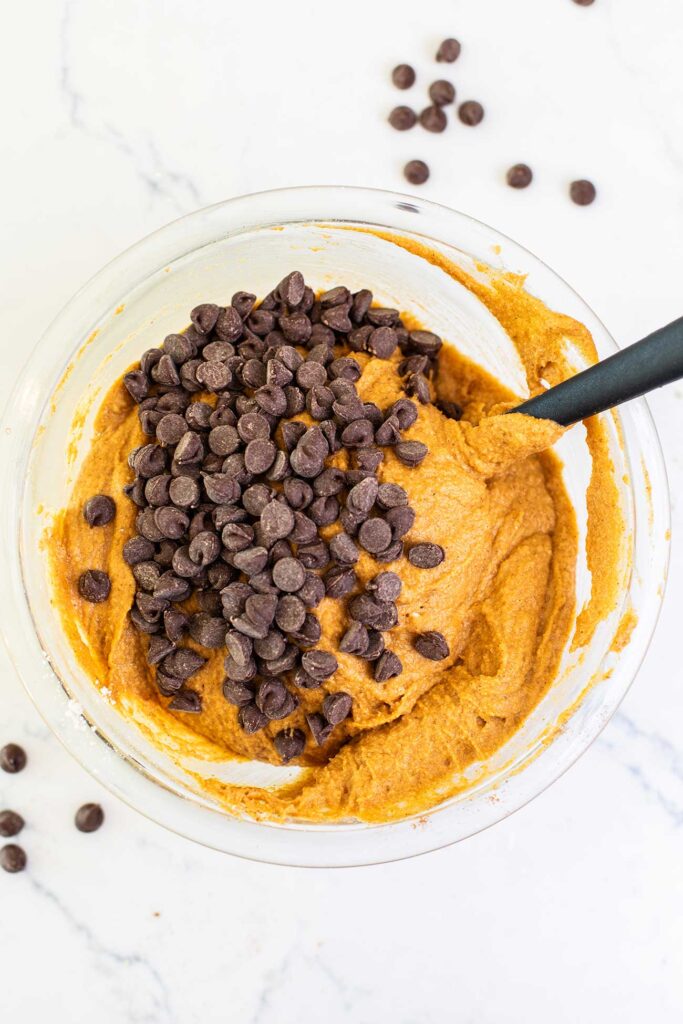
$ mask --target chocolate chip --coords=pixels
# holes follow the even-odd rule
[[[387,326],[383,326],[372,331],[366,343],[367,351],[381,359],[389,359],[394,353],[398,345],[398,336],[395,330],[391,327]]]
[[[367,650],[369,642],[369,637],[367,627],[359,622],[352,622],[340,640],[339,647],[342,652],[350,654],[361,655]]]
[[[400,577],[395,573],[389,571],[378,574],[366,584],[366,588],[379,602],[393,602],[397,600],[400,595],[402,588],[402,583]]]
[[[352,382],[359,381],[362,371],[359,363],[352,357],[345,356],[336,359],[331,363],[328,369],[329,376],[333,380],[342,380]]]
[[[114,518],[116,510],[115,504],[112,498],[103,494],[99,494],[87,500],[84,506],[83,513],[86,521],[90,527],[100,527],[109,524]]]
[[[213,453],[222,456],[230,455],[240,447],[240,435],[235,427],[228,425],[216,426],[210,431],[208,438],[209,447]]]
[[[391,527],[393,536],[395,540],[399,539],[407,534],[413,526],[415,521],[415,511],[409,506],[390,509],[385,515],[385,519]]]
[[[314,678],[323,680],[328,679],[333,676],[339,667],[336,657],[327,650],[308,650],[301,656],[301,666],[308,675]]]
[[[306,720],[314,740],[317,746],[322,746],[327,740],[331,734],[333,727],[320,713],[306,714]]]
[[[228,306],[221,309],[218,315],[214,328],[214,332],[217,338],[221,341],[231,343],[238,340],[242,335],[244,329],[241,316],[237,309],[232,306]]]
[[[275,458],[271,467],[266,474],[267,479],[272,482],[281,482],[290,474],[291,470],[288,457],[284,451],[278,450],[276,453]]]
[[[309,359],[301,364],[298,369],[296,375],[297,384],[302,388],[309,390],[314,387],[324,385],[327,380],[327,373],[325,367],[320,363]]]
[[[322,496],[315,499],[309,508],[308,514],[312,521],[319,527],[323,527],[333,524],[337,519],[339,515],[339,504],[335,496]]]
[[[19,846],[15,844],[6,844],[0,851],[0,867],[8,873],[18,873],[25,869],[27,862],[27,857],[25,851]]]
[[[353,599],[349,605],[349,613],[352,618],[366,626],[372,627],[376,629],[380,629],[379,622],[388,621],[386,608],[389,607],[383,602],[376,600],[370,594],[361,594]]]
[[[94,569],[89,569],[81,574],[78,581],[78,590],[81,597],[85,600],[91,603],[101,603],[108,599],[111,589],[111,582],[107,573],[103,571]]]
[[[189,688],[184,688],[177,693],[168,706],[169,710],[177,711],[186,713],[197,714],[201,713],[202,709],[202,699],[199,693]]]
[[[337,566],[330,569],[325,575],[324,579],[327,596],[334,599],[340,599],[346,596],[355,589],[358,581],[355,573],[352,568],[345,566]]]
[[[258,638],[254,640],[254,650],[259,659],[264,662],[268,662],[276,660],[284,654],[287,644],[285,637],[277,628],[270,628],[265,638]]]
[[[427,130],[434,133],[439,133],[444,131],[447,126],[447,118],[441,106],[431,105],[422,110],[419,116],[420,124]]]
[[[163,351],[171,357],[176,365],[180,366],[196,354],[196,350],[190,338],[180,334],[171,334],[164,339],[163,346]]]
[[[197,380],[206,390],[216,393],[225,389],[232,383],[232,374],[229,368],[223,363],[217,360],[209,360],[200,364],[196,371],[196,376]]]
[[[156,435],[161,445],[167,447],[177,444],[188,429],[188,425],[184,416],[177,413],[169,413],[161,418],[156,429]]]
[[[408,376],[405,383],[405,389],[407,394],[416,396],[421,404],[429,404],[431,400],[431,395],[428,381],[424,375],[420,373],[413,373]]]
[[[258,474],[265,473],[272,465],[275,459],[277,452],[275,444],[269,439],[256,439],[248,442],[244,456],[244,461],[247,471],[254,474]]]
[[[325,587],[319,576],[307,571],[304,582],[297,592],[297,596],[302,600],[307,607],[316,607],[322,600],[325,595]]]
[[[171,480],[169,487],[169,496],[174,505],[184,508],[193,508],[199,503],[200,497],[200,489],[199,485],[195,479],[186,475],[181,475]]]
[[[20,772],[25,768],[27,761],[27,756],[23,748],[17,744],[13,743],[9,743],[0,749],[0,768],[7,773],[14,774]]]
[[[305,747],[305,734],[299,729],[283,729],[274,736],[273,743],[276,751],[285,765],[295,758],[300,756]]]
[[[412,546],[408,552],[408,559],[415,567],[428,569],[436,567],[444,561],[445,557],[444,549],[439,545],[432,543],[419,543]]]
[[[242,683],[251,681],[256,674],[257,670],[256,664],[254,659],[250,657],[245,664],[237,661],[230,656],[224,659],[224,666],[228,678],[233,681]]]
[[[377,504],[384,509],[389,509],[408,505],[408,495],[404,488],[396,484],[388,483],[384,483],[379,486],[377,494]]]
[[[303,625],[300,629],[289,634],[296,642],[302,646],[312,646],[319,642],[321,638],[322,632],[320,624],[317,618],[314,614],[307,612]]]
[[[191,637],[199,644],[210,649],[217,649],[223,646],[226,634],[226,624],[222,618],[215,617],[201,611],[191,616],[189,629]]]
[[[287,594],[279,600],[275,616],[275,620],[277,624],[284,632],[289,633],[299,630],[302,626],[304,622],[306,613],[305,606],[302,600],[293,594]]]
[[[352,707],[352,699],[350,695],[340,690],[339,692],[331,693],[324,698],[322,706],[322,713],[330,725],[335,726],[339,724],[346,719],[350,715]]]
[[[161,575],[154,589],[154,597],[160,601],[182,601],[189,595],[190,587],[187,581],[176,576],[173,572],[167,571]],[[137,600],[139,605],[145,595],[138,595]]]
[[[270,720],[281,720],[287,717],[295,710],[299,703],[298,698],[288,690],[282,681],[276,677],[271,677],[261,681],[256,688],[255,702],[258,709]]]
[[[449,657],[450,653],[450,648],[443,634],[435,631],[429,631],[417,635],[414,641],[414,647],[422,657],[430,660],[437,661],[443,660]]]
[[[163,616],[164,629],[168,638],[174,643],[180,640],[188,625],[189,619],[187,615],[179,610],[171,608],[164,611]]]
[[[279,539],[288,537],[294,529],[295,523],[294,513],[284,502],[272,499],[263,510],[260,517],[260,523],[265,542],[270,546]]]
[[[511,187],[517,189],[523,189],[529,186],[533,178],[533,173],[530,167],[525,164],[522,163],[513,165],[507,172],[506,177],[507,184]]]
[[[416,77],[413,67],[407,64],[398,64],[393,70],[391,75],[393,84],[400,89],[405,89],[409,88],[414,84]]]
[[[172,477],[168,474],[162,474],[151,478],[145,483],[145,497],[148,503],[154,507],[159,507],[168,503],[170,498],[170,484]]]
[[[277,287],[277,292],[282,301],[289,306],[297,306],[302,300],[304,296],[305,286],[303,275],[298,271],[293,271],[284,278]]]
[[[167,506],[155,510],[154,515],[154,522],[162,537],[169,539],[176,540],[181,538],[189,526],[189,518],[186,513],[179,509],[172,506]]]
[[[190,314],[191,321],[202,334],[209,334],[214,327],[216,323],[220,310],[218,306],[212,303],[203,303],[193,308]]]
[[[349,317],[346,306],[336,306],[322,311],[321,318],[321,322],[326,326],[339,333],[346,333],[350,332],[353,326]]]
[[[184,647],[176,650],[166,657],[162,664],[164,672],[179,679],[186,680],[199,671],[207,661],[198,653],[190,648]]]
[[[174,462],[180,467],[190,466],[197,463],[201,462],[205,454],[204,445],[200,436],[194,430],[188,430],[182,437],[177,446],[174,453]]]
[[[79,808],[75,815],[74,822],[77,829],[84,833],[91,833],[98,830],[104,822],[104,813],[102,808],[99,804],[93,803],[86,803]]]
[[[445,62],[452,63],[459,57],[461,50],[461,45],[458,40],[451,38],[446,38],[440,45],[437,51],[435,58],[437,62]]]
[[[372,444],[374,440],[374,432],[372,424],[367,418],[364,418],[355,420],[347,425],[342,432],[341,436],[342,444],[347,447],[364,447]]]
[[[430,171],[428,165],[423,161],[418,159],[414,159],[407,162],[404,167],[404,176],[410,184],[417,185],[424,184],[428,179],[430,175]]]
[[[153,666],[159,664],[168,654],[172,653],[175,644],[166,636],[151,636],[147,651],[147,660],[148,664]]]
[[[462,123],[469,126],[476,126],[484,119],[484,108],[478,101],[468,100],[461,104],[458,109],[458,115]]]
[[[19,834],[24,826],[24,819],[16,812],[9,810],[4,810],[0,812],[0,835],[4,838],[10,838]]]
[[[240,493],[240,486],[236,479],[225,472],[221,473],[213,473],[203,472],[202,477],[204,489],[208,500],[218,505],[229,504],[238,500]],[[235,456],[230,456],[227,458],[235,458]]]
[[[403,669],[402,663],[399,657],[393,652],[389,650],[385,650],[375,662],[374,675],[375,682],[385,682],[389,679],[397,676],[401,674]]]
[[[290,541],[300,544],[307,544],[314,540],[317,535],[317,529],[314,523],[301,511],[294,511],[295,527],[289,537]]]
[[[269,719],[253,702],[239,708],[238,717],[239,723],[244,732],[248,735],[252,735],[261,730],[268,724]]]
[[[148,444],[143,446],[136,451],[132,460],[132,467],[139,476],[145,478],[150,478],[163,472],[166,466],[166,456],[163,450],[159,446],[152,444]]]
[[[245,615],[255,624],[261,626],[265,626],[267,631],[273,621],[278,602],[276,593],[264,594],[257,593],[247,598],[245,605]]]
[[[424,459],[428,453],[428,448],[424,443],[417,441],[402,441],[396,445],[395,451],[397,456],[401,462],[410,467],[414,467],[420,464]]]
[[[248,576],[251,576],[261,572],[267,564],[268,560],[268,553],[265,547],[259,546],[255,546],[235,553],[233,560],[235,567]]]
[[[145,373],[141,371],[133,371],[126,373],[123,379],[123,383],[131,397],[136,403],[142,402],[147,396],[149,392],[149,381]]]
[[[396,445],[401,440],[401,430],[399,421],[397,416],[389,415],[377,429],[375,433],[375,440],[379,445],[388,446]]]
[[[570,196],[572,201],[576,204],[582,206],[590,205],[595,200],[597,193],[596,189],[593,183],[589,180],[581,179],[572,182],[570,186]]]
[[[421,330],[414,330],[409,333],[409,346],[412,351],[420,355],[429,356],[436,356],[441,349],[443,343],[441,338],[432,332]]]
[[[252,689],[247,683],[232,679],[228,677],[223,681],[222,691],[225,698],[230,704],[239,707],[243,707],[253,702],[254,694]]]
[[[303,313],[294,313],[290,315],[284,315],[280,317],[279,326],[287,342],[293,345],[301,345],[306,343],[311,337],[312,327],[309,317]]]
[[[429,96],[435,106],[443,106],[454,102],[456,93],[452,83],[446,80],[437,80],[432,83],[429,88]]]
[[[307,569],[320,569],[325,567],[329,562],[329,554],[327,546],[323,540],[317,540],[319,541],[303,545],[299,545],[298,552],[298,557],[303,566]]]
[[[392,531],[390,526],[383,519],[377,518],[372,518],[367,520],[360,526],[358,534],[358,539],[362,547],[370,553],[375,553],[380,552],[387,548],[392,541]]]
[[[381,632],[372,628],[368,630],[368,645],[365,651],[359,656],[368,661],[376,661],[381,655],[385,648],[385,642]]]
[[[388,119],[391,126],[398,131],[403,131],[411,128],[417,123],[417,116],[410,106],[400,105],[391,110]]]
[[[352,565],[356,563],[360,557],[360,553],[356,545],[349,535],[342,531],[334,536],[330,541],[329,547],[331,556],[341,565]]]

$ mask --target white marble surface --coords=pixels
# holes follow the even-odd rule
[[[599,0],[587,9],[565,0],[428,0],[414,5],[350,0],[342,5],[304,0],[253,3],[117,0],[37,0],[5,11],[5,49],[0,71],[3,104],[0,278],[4,327],[0,341],[0,402],[6,400],[20,364],[44,327],[83,280],[124,247],[176,215],[231,195],[284,184],[355,183],[401,189],[401,163],[417,155],[432,163],[433,177],[422,193],[493,223],[544,257],[580,291],[623,344],[681,313],[683,259],[683,7],[679,0]],[[680,609],[683,603],[683,558],[674,538],[683,518],[682,387],[657,394],[651,403],[665,450],[673,490],[674,544],[671,578],[660,627],[636,684],[600,740],[558,784],[503,824],[455,848],[404,864],[343,871],[300,871],[249,864],[199,848],[154,826],[100,789],[50,735],[0,653],[0,739],[25,743],[32,763],[21,776],[0,776],[0,804],[26,812],[30,871],[0,878],[0,1002],[3,1020],[167,1024],[286,1024],[323,1018],[330,1024],[466,1024],[679,1021],[683,1018],[683,699],[680,683]],[[392,133],[382,120],[399,95],[388,84],[388,71],[399,59],[415,62],[423,84],[440,70],[488,108],[485,123],[475,131],[457,127],[443,136]],[[91,798],[106,806],[107,826],[91,837],[77,833],[70,822],[76,805]],[[581,211],[565,199],[569,179],[593,177],[601,193],[595,206]],[[505,167],[520,159],[532,164],[538,176],[533,188],[517,194],[501,183]],[[440,38],[453,33],[463,41],[463,56],[453,68],[437,68],[430,58]]]

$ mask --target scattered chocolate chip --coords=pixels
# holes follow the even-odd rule
[[[461,45],[458,40],[451,38],[446,38],[440,45],[437,51],[435,58],[437,62],[444,62],[451,63],[457,60],[461,51]]]
[[[352,622],[340,640],[340,650],[345,653],[357,655],[363,655],[368,648],[369,640],[368,630],[365,625],[359,622]]]
[[[468,100],[459,105],[458,111],[458,115],[462,123],[469,126],[476,126],[484,119],[484,108],[478,101]]]
[[[254,698],[254,693],[252,688],[245,682],[241,682],[230,678],[226,678],[223,683],[222,689],[225,699],[231,704],[238,707],[243,707],[251,703]]]
[[[102,808],[99,804],[93,803],[88,803],[81,806],[76,813],[74,820],[77,829],[82,832],[86,833],[90,833],[99,829],[104,821],[104,813]]]
[[[373,628],[368,630],[368,644],[366,650],[360,655],[364,660],[371,661],[376,661],[381,655],[385,648],[385,642],[381,632]]]
[[[295,758],[300,756],[305,747],[305,734],[299,729],[288,729],[280,730],[274,737],[273,742],[274,746],[283,763],[286,764]]]
[[[521,163],[512,166],[507,172],[506,177],[507,184],[511,187],[517,189],[523,189],[527,187],[531,184],[533,177],[533,173],[530,167],[525,164]]]
[[[88,569],[79,576],[78,583],[78,590],[81,597],[85,600],[91,603],[101,603],[108,599],[111,589],[111,582],[107,573],[103,571],[94,569]]]
[[[391,126],[398,131],[403,131],[408,130],[416,124],[417,120],[417,115],[410,107],[403,105],[399,105],[390,112],[388,119]]]
[[[447,126],[447,117],[441,106],[431,105],[422,110],[419,116],[419,120],[422,127],[431,132],[436,133],[443,132]]]
[[[392,651],[385,649],[375,663],[374,674],[374,678],[376,682],[384,682],[401,674],[403,667],[400,658]]]
[[[256,688],[255,701],[257,708],[270,720],[281,720],[289,716],[298,706],[298,698],[287,689],[281,679],[274,677],[270,677],[261,681]]]
[[[393,70],[391,75],[393,84],[400,89],[408,89],[414,84],[416,77],[415,71],[412,66],[405,64],[398,64]]]
[[[23,748],[17,744],[13,743],[9,743],[0,750],[0,768],[6,772],[12,774],[18,773],[25,768],[27,761],[27,756]]]
[[[226,634],[226,624],[223,618],[215,617],[203,612],[191,615],[189,629],[190,635],[198,644],[210,649],[219,649],[224,645]]]
[[[0,836],[4,838],[10,838],[19,834],[24,826],[24,819],[16,812],[9,810],[4,810],[0,812]]]
[[[590,205],[595,200],[597,193],[595,186],[590,180],[581,179],[572,182],[570,186],[570,196],[572,201],[576,204],[582,206]]]
[[[180,679],[185,680],[198,672],[206,663],[206,659],[190,648],[184,647],[173,652],[162,661],[163,669],[167,674]]]
[[[412,373],[406,378],[405,385],[405,389],[407,394],[416,396],[421,404],[429,404],[431,400],[431,395],[428,381],[424,375],[420,373]]]
[[[429,96],[435,106],[440,107],[454,102],[456,93],[453,84],[446,80],[437,80],[430,85],[429,90]]]
[[[429,631],[417,635],[414,641],[414,647],[422,657],[435,661],[439,661],[449,657],[450,649],[445,637],[441,633],[434,631]]]
[[[84,518],[90,527],[100,527],[109,524],[114,518],[116,511],[116,507],[112,498],[106,495],[100,494],[87,500],[83,508]]]
[[[412,546],[408,552],[408,559],[415,567],[428,569],[436,567],[444,561],[445,557],[444,549],[439,545],[432,543],[419,543]]]
[[[0,867],[8,873],[18,873],[25,869],[27,862],[27,857],[25,851],[19,846],[15,844],[6,844],[0,851]]]
[[[407,162],[404,167],[404,176],[410,184],[417,185],[424,184],[428,179],[430,175],[430,171],[428,165],[423,161],[418,159],[414,159]]]

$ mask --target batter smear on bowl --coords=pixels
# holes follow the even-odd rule
[[[278,819],[385,821],[427,808],[446,795],[458,770],[488,757],[512,735],[552,682],[573,621],[577,530],[557,458],[548,450],[563,432],[555,423],[504,412],[511,395],[496,381],[397,310],[377,307],[370,291],[337,286],[316,296],[295,270],[261,301],[241,291],[224,307],[205,302],[191,311],[191,325],[148,352],[107,393],[96,420],[95,435],[66,509],[56,517],[49,540],[56,602],[73,649],[92,678],[107,686],[113,700],[155,741],[208,762],[244,758],[305,769],[280,787],[239,786],[204,778],[201,784],[232,811]]]

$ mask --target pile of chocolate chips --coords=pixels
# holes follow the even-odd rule
[[[430,132],[441,133],[447,128],[448,121],[444,108],[456,100],[456,90],[452,83],[442,78],[431,83],[428,90],[430,104],[417,114],[413,108],[403,104],[393,108],[388,117],[389,124],[397,131],[406,131],[418,124]],[[588,206],[596,199],[597,191],[593,183],[586,179],[578,179],[571,182],[568,190],[570,198],[577,206]],[[517,163],[509,168],[506,174],[506,182],[512,188],[519,190],[527,188],[533,182],[533,171],[526,163]],[[484,107],[477,100],[466,100],[458,106],[458,116],[461,122],[468,126],[476,126],[481,123],[485,115]],[[406,180],[413,185],[422,185],[430,178],[430,168],[422,159],[412,159],[406,163],[403,170]],[[418,77],[412,65],[402,63],[394,67],[391,78],[395,87],[401,90],[411,89]],[[455,38],[446,38],[440,45],[434,58],[438,62],[454,63],[461,54],[461,43]],[[573,0],[579,6],[590,6],[595,0]]]
[[[134,478],[124,491],[137,506],[136,534],[126,542],[122,553],[136,580],[137,591],[129,617],[136,628],[149,636],[148,662],[156,668],[157,686],[173,711],[201,713],[201,695],[188,683],[207,659],[181,642],[186,633],[202,648],[226,648],[224,697],[238,708],[238,722],[248,735],[286,718],[300,705],[296,690],[326,688],[319,709],[305,717],[314,741],[320,746],[353,711],[350,695],[329,689],[338,665],[335,655],[317,647],[322,629],[314,610],[324,596],[347,600],[348,626],[339,647],[371,663],[375,682],[383,683],[403,670],[384,638],[398,621],[399,574],[380,568],[404,556],[404,538],[416,520],[405,489],[376,478],[387,445],[406,466],[417,467],[428,454],[426,445],[402,435],[417,419],[417,403],[427,403],[441,340],[431,332],[406,330],[397,310],[372,306],[372,292],[338,286],[317,296],[294,270],[258,306],[254,295],[239,291],[225,308],[206,303],[193,308],[186,332],[167,336],[161,348],[150,349],[124,379],[150,442],[129,453]],[[360,399],[356,386],[362,368],[352,353],[363,352],[385,360],[401,349],[397,366],[406,395],[384,410]],[[284,763],[301,754],[307,740],[302,730],[285,727],[273,737],[276,751]],[[80,592],[89,601],[107,600],[110,584],[106,573],[92,569],[81,575]],[[441,546],[418,542],[406,552],[411,564],[429,570],[445,559]],[[86,504],[84,516],[95,527],[110,522],[115,510],[108,496],[98,495]],[[378,572],[361,592],[354,568],[362,547],[378,562]],[[325,462],[344,448],[353,468],[344,471]],[[446,416],[459,417],[458,406],[441,405]],[[198,610],[190,613],[185,602],[194,595]],[[312,426],[297,418],[306,411]],[[326,528],[340,524],[332,537]]]

